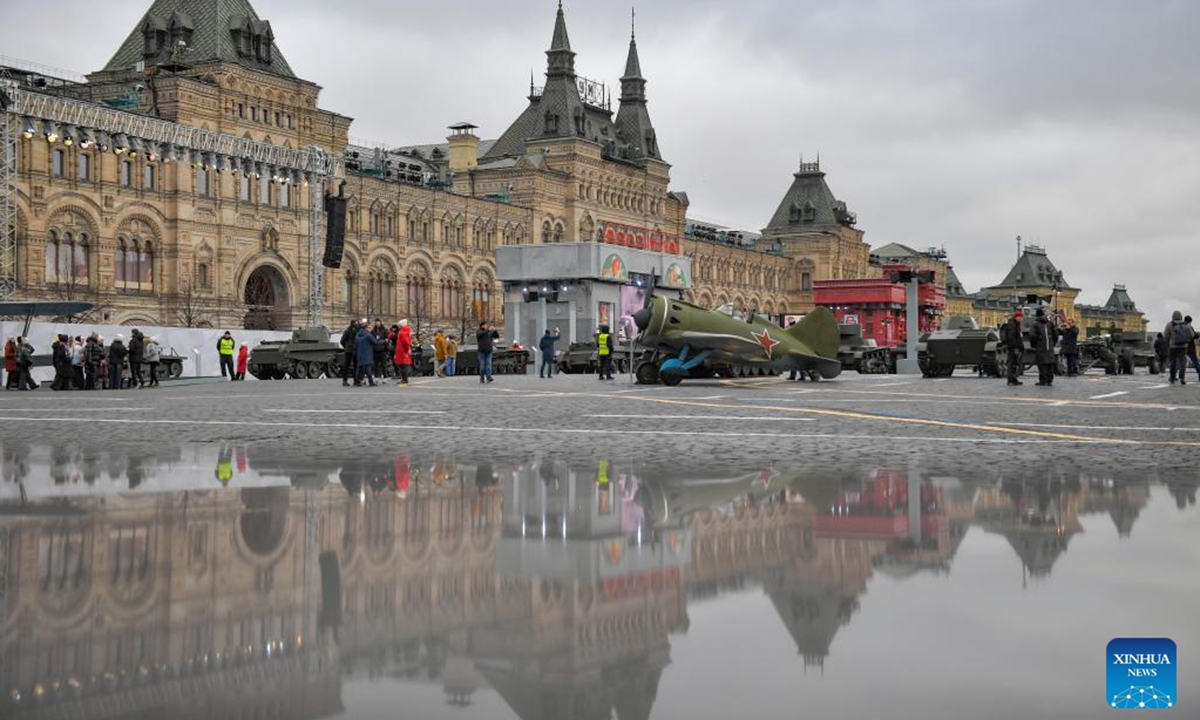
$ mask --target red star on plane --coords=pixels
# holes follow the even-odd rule
[[[761,333],[751,333],[752,335],[762,347],[766,353],[769,359],[772,359],[772,351],[774,346],[780,344],[778,341],[770,337],[768,330],[764,329]]]

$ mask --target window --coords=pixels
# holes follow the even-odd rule
[[[293,120],[291,114],[286,114],[286,124],[288,129],[294,129]]]
[[[112,585],[131,584],[145,579],[150,568],[148,532],[146,527],[109,530],[109,561]]]
[[[123,187],[130,187],[132,183],[132,163],[129,161],[122,161],[120,167],[120,185]]]
[[[803,291],[812,291],[812,277],[811,273],[807,272],[803,272],[801,275],[801,285],[800,289]]]
[[[149,292],[153,290],[153,247],[149,241],[143,241],[136,237],[127,237],[123,236],[118,239],[118,246],[114,263],[115,273],[115,284],[118,289]]]
[[[279,193],[279,201],[280,207],[286,208],[291,206],[290,192],[291,186],[286,183],[280,184]]]
[[[78,158],[78,179],[82,181],[86,181],[90,180],[90,155],[86,154],[80,154]]]
[[[83,580],[84,571],[83,534],[79,531],[58,530],[39,536],[37,557],[39,585],[44,589],[54,588],[58,589],[79,587]]]
[[[371,268],[368,281],[368,309],[370,313],[388,315],[394,314],[395,308],[395,271],[386,263],[377,261]]]
[[[150,164],[144,165],[143,176],[143,190],[155,190],[155,166]]]
[[[200,167],[202,168],[197,168],[197,178],[196,182],[197,194],[204,196],[208,196],[210,191],[209,184],[209,174],[206,168]]]
[[[245,107],[243,103],[238,103],[237,108],[238,117],[242,119],[246,118],[245,117]]]
[[[248,202],[250,193],[250,181],[248,175],[242,174],[239,179],[239,198],[241,201]]]
[[[88,285],[88,235],[84,233],[74,234],[70,231],[61,231],[53,229],[49,231],[46,247],[45,267],[46,281],[50,283],[70,283],[80,285]]]
[[[258,111],[257,107],[251,106],[251,121],[258,121]]]
[[[277,111],[274,114],[274,124],[277,126],[281,126],[281,113]]]
[[[265,177],[259,180],[260,194],[259,203],[265,205],[269,205],[271,201],[270,184],[270,180]]]
[[[209,282],[209,269],[208,265],[204,263],[200,263],[197,267],[197,283],[200,288],[207,289],[210,287]]]
[[[344,273],[343,282],[343,296],[346,307],[349,311],[354,308],[354,296],[355,278],[352,270],[348,268]]]
[[[59,149],[55,149],[52,154],[52,173],[54,177],[62,177],[64,172],[64,166],[65,154],[63,150]]]

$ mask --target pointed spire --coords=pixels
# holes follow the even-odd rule
[[[565,22],[565,18],[562,6],[561,0],[559,0],[555,26],[550,51],[569,51],[571,50]]]
[[[634,22],[635,18],[635,10],[631,10],[631,36],[629,49],[625,71],[622,80],[631,79],[641,79],[641,74],[640,63],[637,51],[636,43]]]
[[[547,77],[574,77],[574,59],[575,53],[571,50],[565,22],[565,18],[562,5],[560,0],[558,6],[554,30],[550,49],[546,52],[548,60],[547,69]]]

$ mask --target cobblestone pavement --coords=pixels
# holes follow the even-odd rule
[[[0,414],[5,442],[72,442],[109,448],[238,441],[307,461],[341,458],[371,448],[454,455],[467,460],[483,458],[513,459],[537,452],[583,461],[600,457],[717,468],[775,462],[861,465],[907,457],[952,466],[995,463],[1032,464],[1051,457],[1063,462],[1152,469],[1189,470],[1200,457],[1200,381],[1179,387],[1151,375],[1060,378],[1053,387],[1007,387],[1002,381],[963,377],[934,380],[917,377],[846,374],[834,381],[803,383],[777,379],[690,381],[676,388],[634,385],[628,377],[606,384],[591,376],[502,376],[482,387],[477,378],[419,379],[412,386],[344,387],[336,380],[216,383],[128,391],[0,393]]]

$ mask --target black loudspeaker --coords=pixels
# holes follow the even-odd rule
[[[319,625],[323,628],[336,628],[342,624],[342,587],[338,557],[335,552],[327,551],[320,554],[319,559],[321,577],[322,599],[319,615]]]
[[[344,251],[347,202],[346,198],[329,196],[325,198],[325,210],[327,218],[326,244],[324,253],[323,266],[336,269],[341,265]]]

